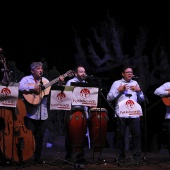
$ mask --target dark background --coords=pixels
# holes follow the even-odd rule
[[[108,14],[119,22],[125,31],[129,31],[129,38],[127,34],[127,38],[125,47],[128,52],[132,49],[128,48],[133,41],[137,30],[137,26],[141,24],[145,24],[151,32],[149,36],[151,37],[149,42],[147,50],[151,49],[154,44],[154,42],[160,35],[164,40],[165,48],[169,43],[169,6],[167,0],[157,1],[131,1],[121,0],[117,1],[113,0],[91,0],[93,1],[86,0],[78,1],[72,0],[74,1],[57,1],[54,3],[47,2],[35,3],[31,2],[19,3],[2,3],[0,12],[1,16],[0,39],[0,45],[4,50],[6,59],[16,61],[18,68],[27,73],[29,72],[29,66],[30,62],[44,58],[51,68],[54,64],[61,73],[66,71],[71,68],[74,68],[75,64],[74,58],[75,52],[75,46],[73,43],[74,35],[73,27],[83,39],[87,36],[91,27],[99,26],[101,21],[105,19]]]
[[[62,74],[69,70],[74,68],[79,61],[77,59],[79,55],[82,63],[88,66],[88,73],[104,78],[108,78],[108,80],[102,80],[102,86],[105,90],[103,92],[105,96],[110,88],[112,82],[121,77],[121,62],[119,62],[117,66],[113,66],[117,62],[116,58],[112,67],[105,70],[104,71],[94,72],[95,69],[99,70],[100,66],[96,67],[92,61],[87,64],[81,58],[81,51],[77,52],[77,50],[75,42],[76,32],[82,41],[82,46],[86,52],[88,50],[85,41],[90,35],[90,28],[99,28],[109,17],[114,19],[120,25],[125,33],[125,36],[121,42],[124,50],[124,57],[128,54],[129,58],[134,55],[134,46],[136,39],[136,35],[140,26],[146,27],[149,33],[145,48],[141,56],[135,56],[132,60],[142,59],[147,55],[148,57],[146,62],[149,66],[149,68],[145,67],[139,70],[137,68],[135,73],[141,78],[139,82],[144,90],[145,95],[147,96],[149,101],[142,105],[144,112],[144,120],[149,124],[144,124],[143,130],[147,127],[147,131],[149,138],[149,145],[152,145],[152,141],[157,140],[157,136],[163,120],[165,108],[160,98],[153,95],[153,90],[164,82],[169,80],[170,75],[168,70],[170,61],[169,60],[169,42],[170,18],[169,1],[167,0],[150,1],[114,0],[92,0],[66,1],[62,1],[57,1],[52,3],[48,2],[33,2],[27,1],[23,3],[19,2],[7,2],[1,4],[0,15],[0,46],[3,50],[3,54],[7,61],[14,61],[18,69],[25,74],[30,74],[29,64],[33,61],[46,61],[46,62],[51,70],[54,65],[61,74]],[[112,132],[114,120],[112,119],[113,111],[105,100],[102,97],[102,107],[107,107],[111,120],[110,118],[109,131],[110,129]],[[160,57],[160,55],[154,55],[155,58],[152,57],[154,47],[160,44],[166,53],[166,57]],[[156,67],[158,68],[154,75],[154,79],[149,78],[155,68],[155,63],[157,63]],[[96,47],[100,54],[104,54],[96,44]],[[164,63],[168,65],[167,69],[163,71]],[[136,68],[140,66],[140,64],[136,64]]]

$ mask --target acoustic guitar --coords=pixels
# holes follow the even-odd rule
[[[170,106],[170,97],[162,97],[162,99],[163,103],[167,106]]]
[[[43,87],[43,88],[40,93],[30,92],[25,92],[24,90],[23,95],[27,102],[29,102],[29,103],[34,105],[39,104],[41,100],[44,96],[49,94],[51,89],[51,86],[55,83],[59,81],[59,77],[57,77],[57,78],[49,82],[45,81],[42,77]],[[71,71],[68,71],[64,74],[62,75],[64,78],[68,76],[69,77],[73,76],[74,75],[74,71],[70,70]],[[36,84],[30,84],[32,83],[26,85],[30,86],[34,85]]]
[[[163,102],[166,106],[170,106],[170,96],[166,96],[168,97],[162,97],[162,100]],[[170,89],[165,90],[169,92],[170,90]]]

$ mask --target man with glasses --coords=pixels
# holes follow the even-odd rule
[[[144,101],[144,97],[143,93],[140,88],[138,82],[134,80],[132,80],[133,76],[133,69],[128,66],[124,66],[122,70],[122,79],[118,80],[114,82],[113,83],[108,94],[107,95],[107,100],[110,102],[114,100],[115,102],[115,116],[118,117],[117,122],[117,127],[118,125],[117,132],[118,136],[117,137],[117,145],[119,153],[118,157],[116,158],[118,161],[122,161],[126,158],[125,153],[125,143],[126,127],[129,126],[129,128],[131,136],[131,143],[133,156],[133,160],[139,162],[141,159],[141,134],[140,127],[141,129],[140,122],[140,115],[135,115],[123,116],[119,117],[119,103],[127,99],[132,99],[136,102],[139,102]]]

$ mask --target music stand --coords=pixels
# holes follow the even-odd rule
[[[93,80],[98,81],[97,87],[99,88],[99,101],[98,99],[99,103],[99,116],[100,114],[99,118],[100,116],[99,122],[100,120],[99,124],[100,124],[99,132],[100,144],[96,146],[96,149],[94,145],[93,154],[93,161],[94,159],[94,154],[95,150],[97,152],[99,152],[99,156],[98,160],[100,164],[101,163],[105,164],[106,162],[107,161],[103,159],[101,155],[103,147],[105,146],[105,143],[103,143],[102,136],[102,119],[101,121],[102,114],[101,99],[102,93],[101,82],[102,78],[104,80],[107,80],[107,78],[103,78],[94,77],[90,79]],[[95,140],[94,138],[93,140]],[[96,137],[97,139],[97,136]],[[106,139],[105,140],[106,142]]]
[[[8,87],[9,86],[15,87],[19,87],[19,83],[13,82],[2,82],[1,80],[0,85]]]
[[[51,90],[55,90],[64,91],[65,90],[65,86],[56,85],[58,86],[53,86],[52,85]]]
[[[61,166],[61,162],[69,164],[73,166],[74,166],[74,163],[70,162],[70,160],[63,159],[59,156],[60,152],[57,152],[55,157],[54,158],[49,164],[52,165],[56,165]],[[56,90],[61,92],[61,93],[65,91],[71,91],[75,88],[71,86],[58,85],[54,85],[56,86],[51,86],[51,90],[55,90],[54,91]],[[57,161],[59,162],[56,162]]]
[[[71,82],[71,86],[84,87],[99,87],[99,84],[95,83],[81,83],[77,82],[79,83],[75,82]]]

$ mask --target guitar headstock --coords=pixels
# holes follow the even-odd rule
[[[72,70],[70,70],[66,72],[67,76],[70,77],[74,76],[74,73],[76,73]]]

